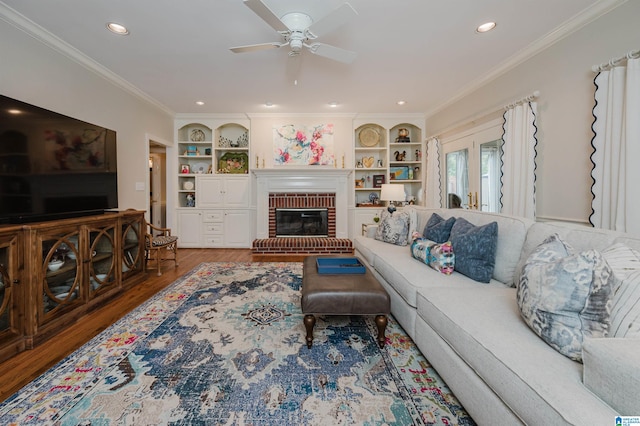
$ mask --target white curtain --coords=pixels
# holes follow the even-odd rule
[[[426,194],[425,207],[438,208],[442,207],[441,182],[440,157],[440,141],[436,138],[432,138],[427,141],[426,153],[427,157],[426,174]]]
[[[640,234],[640,177],[640,59],[629,58],[625,66],[614,66],[599,73],[594,80],[596,85],[593,129],[594,135],[592,142],[594,151],[591,157],[594,166],[591,174],[593,179],[592,191],[593,197],[590,221],[593,226],[625,232]]]
[[[537,141],[536,136],[536,122],[537,106],[536,102],[531,101],[509,106],[504,115],[504,129],[502,151],[502,183],[501,212],[507,214],[535,219],[535,162]]]
[[[448,194],[454,193],[460,197],[461,204],[467,208],[471,208],[470,201],[466,196],[469,192],[469,170],[468,172],[469,156],[468,149],[463,149],[449,155],[455,155],[456,164],[455,167],[455,186],[447,189]]]

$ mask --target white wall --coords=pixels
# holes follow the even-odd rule
[[[591,67],[640,48],[640,1],[631,0],[558,42],[544,51],[441,111],[427,118],[427,134],[432,135],[449,128],[456,123],[462,123],[475,116],[490,112],[498,105],[504,105],[528,95],[538,89],[541,93],[538,102],[537,215],[541,219],[556,219],[587,222],[591,211],[591,167],[590,156],[592,152],[591,140],[593,136],[591,129],[595,72],[591,72]]]
[[[173,117],[166,111],[116,86],[94,72],[49,47],[22,31],[0,19],[0,94],[117,131],[119,208],[146,209],[148,189],[136,190],[135,183],[148,180],[147,134],[151,134],[167,141],[173,140]]]

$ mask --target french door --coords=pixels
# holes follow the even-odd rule
[[[501,121],[494,121],[462,133],[457,134],[442,140],[444,160],[443,176],[445,200],[444,205],[449,208],[459,208],[474,209],[491,212],[500,212],[500,175],[502,134]]]

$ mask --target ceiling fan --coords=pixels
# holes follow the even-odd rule
[[[344,3],[324,17],[315,22],[309,15],[299,12],[286,13],[281,18],[274,14],[262,0],[244,0],[244,4],[248,7],[281,35],[282,41],[234,47],[230,48],[231,52],[238,53],[250,52],[269,49],[274,49],[286,46],[290,47],[289,56],[294,57],[300,55],[303,47],[307,49],[313,54],[344,63],[351,63],[358,56],[355,52],[315,41],[319,37],[341,26],[358,14],[349,3]]]

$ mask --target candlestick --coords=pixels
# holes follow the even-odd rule
[[[256,169],[259,168],[259,157],[260,156],[256,155]]]
[[[262,167],[264,170],[265,166],[265,160],[263,157],[262,162]]]
[[[346,156],[342,155],[342,167],[344,170],[345,166],[345,157]]]

